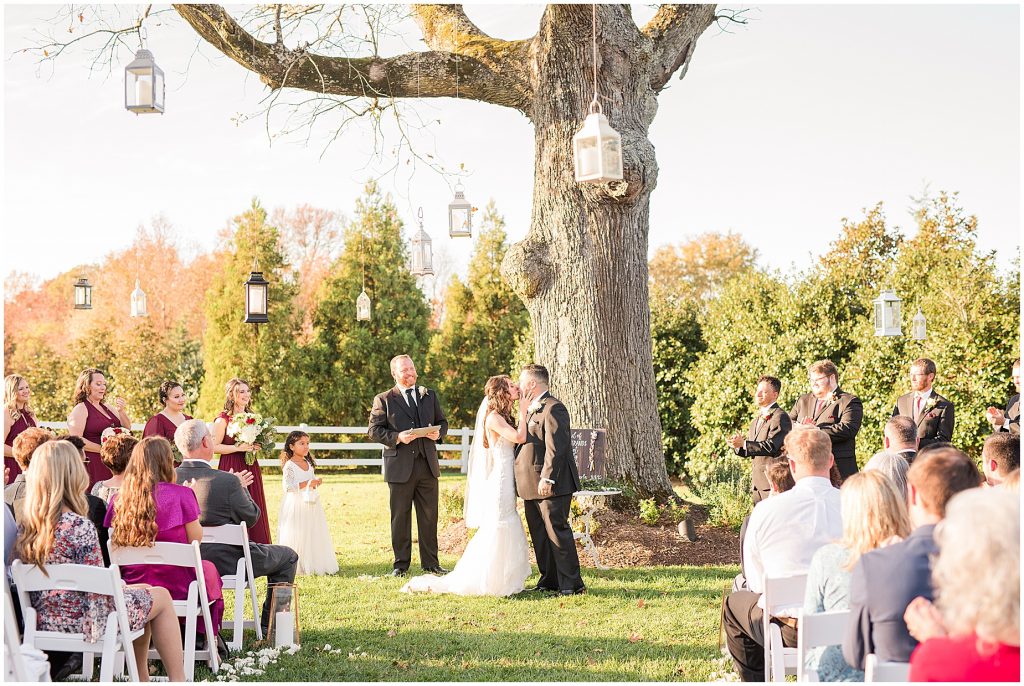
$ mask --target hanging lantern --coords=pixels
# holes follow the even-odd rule
[[[245,290],[245,323],[263,324],[269,322],[268,311],[268,292],[269,282],[265,280],[258,264],[258,259],[254,258],[253,269],[248,280],[244,282]]]
[[[471,203],[466,200],[464,194],[464,189],[460,181],[456,184],[454,198],[448,207],[449,223],[449,234],[451,238],[464,237],[472,237],[472,221],[473,209]]]
[[[912,321],[912,336],[914,340],[922,341],[926,339],[926,319],[925,317],[919,308]]]
[[[900,313],[900,306],[901,300],[892,289],[883,289],[879,297],[873,301],[874,309],[874,317],[875,335],[889,337],[902,335]]]
[[[575,166],[575,180],[579,182],[602,183],[613,181],[621,181],[623,177],[623,165],[621,147],[621,136],[610,126],[606,117],[599,111],[594,111],[595,102],[591,104],[591,112],[586,118],[582,127],[574,136],[573,143]]]
[[[86,277],[79,277],[74,286],[74,309],[83,310],[87,310],[92,309],[92,286]]]
[[[434,273],[432,267],[432,249],[431,245],[432,241],[423,228],[423,211],[421,206],[418,211],[418,219],[419,229],[412,239],[411,244],[411,265],[410,270],[413,275],[420,276],[431,275]]]
[[[364,289],[358,296],[356,301],[357,321],[370,321],[371,317],[371,301]]]
[[[135,288],[132,292],[130,297],[131,317],[148,317],[146,297],[140,286],[140,282],[137,277]]]
[[[145,49],[140,49],[136,54],[135,59],[125,67],[125,106],[128,111],[138,114],[147,113],[163,113],[165,106],[165,81],[163,71],[156,65],[151,52]]]

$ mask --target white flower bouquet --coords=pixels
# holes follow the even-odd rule
[[[270,417],[266,418],[257,413],[244,412],[233,415],[227,427],[227,434],[238,443],[260,444],[261,451],[273,451],[275,434],[274,427],[277,418]],[[257,460],[257,451],[245,452],[246,464],[252,465]]]

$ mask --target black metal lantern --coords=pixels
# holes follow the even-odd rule
[[[268,293],[269,283],[263,276],[258,264],[258,259],[254,258],[253,269],[248,280],[244,282],[245,290],[245,323],[264,324],[269,322],[268,311]]]
[[[78,279],[74,285],[74,309],[83,310],[87,310],[92,309],[92,287],[87,278],[83,276]]]
[[[164,73],[155,63],[152,53],[145,49],[140,49],[136,54],[135,59],[125,67],[125,106],[128,111],[138,114],[147,113],[163,113],[165,105],[165,84]]]

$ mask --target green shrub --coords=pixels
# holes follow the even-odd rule
[[[698,495],[708,508],[708,524],[715,526],[727,526],[735,529],[739,529],[745,517],[750,513],[752,506],[749,477],[745,479],[739,479],[716,482],[698,489]]]
[[[457,521],[463,519],[464,513],[464,487],[461,485],[454,485],[440,490],[440,508],[442,521]]]
[[[650,526],[654,526],[659,520],[661,515],[661,511],[654,498],[639,500],[639,508],[640,512],[639,516],[642,522]]]
[[[689,506],[686,504],[672,499],[664,509],[664,511],[668,516],[672,523],[677,524],[685,520],[689,514]]]

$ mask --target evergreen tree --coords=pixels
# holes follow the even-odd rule
[[[472,426],[482,397],[484,385],[488,377],[498,374],[518,375],[518,369],[508,367],[515,357],[517,344],[529,325],[529,315],[522,302],[502,279],[499,269],[507,248],[505,225],[492,200],[485,209],[468,267],[468,281],[465,285],[456,277],[452,278],[445,295],[445,317],[440,330],[431,343],[427,369],[428,376],[438,387],[451,426]]]
[[[286,268],[277,228],[269,224],[264,208],[254,199],[249,209],[235,217],[227,249],[221,251],[216,274],[207,293],[204,307],[206,323],[203,340],[205,368],[201,392],[196,411],[198,416],[210,421],[222,409],[225,383],[233,376],[249,381],[254,394],[253,407],[265,415],[274,415],[282,424],[299,419],[302,399],[302,380],[281,372],[289,356],[294,355],[298,317],[293,306],[296,287],[282,278]],[[260,269],[270,283],[268,301],[269,324],[259,326],[258,336],[254,325],[244,323],[244,284],[252,270],[254,258],[258,259]]]
[[[413,275],[409,272],[407,250],[396,208],[389,196],[382,195],[375,182],[369,182],[356,207],[355,218],[344,231],[344,249],[320,288],[317,307],[313,317],[313,341],[303,349],[302,363],[295,370],[304,369],[309,380],[304,413],[306,422],[346,426],[366,426],[373,396],[393,385],[389,364],[392,357],[398,354],[409,354],[422,372],[429,341],[428,325],[430,308]],[[372,302],[372,316],[369,322],[356,321],[356,300],[363,286],[363,258],[365,262],[365,289]]]

